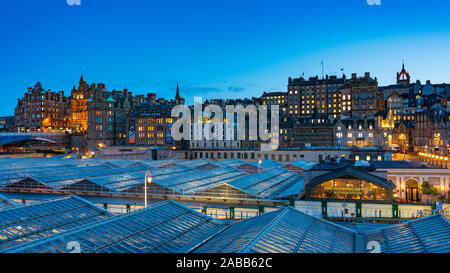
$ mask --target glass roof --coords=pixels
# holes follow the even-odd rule
[[[1,194],[0,195],[0,210],[2,210],[8,208],[19,206],[21,206],[21,205],[7,197]]]
[[[57,198],[44,202],[2,210],[0,212],[0,250],[4,250],[22,244],[33,241],[77,227],[102,220],[112,216],[112,214],[77,196],[65,196],[67,197]]]
[[[199,252],[206,253],[210,252],[223,253],[227,252],[256,253],[277,253],[316,252],[326,253],[339,252],[353,252],[355,232],[317,217],[311,216],[292,208],[285,208],[250,219],[232,224],[228,228],[205,243],[191,250],[193,252]]]
[[[276,167],[280,167],[282,164],[276,161],[268,159],[266,159],[261,161],[261,164],[258,163],[260,162],[252,162],[249,164],[255,165],[253,166],[258,166],[263,169],[268,169]]]
[[[148,208],[125,214],[113,216],[107,212],[76,196],[69,196],[37,204],[0,211],[0,252],[39,253],[68,252],[72,250],[69,244],[79,244],[81,253],[143,253],[147,252],[164,253],[183,253],[188,252],[211,253],[345,253],[368,252],[367,246],[372,240],[380,243],[382,253],[440,252],[450,253],[450,222],[439,214],[367,232],[358,232],[317,217],[311,216],[296,209],[288,207],[245,220],[231,223],[219,221],[174,201],[165,201],[154,204]]]
[[[5,251],[25,253],[36,252],[40,253],[69,252],[68,243],[73,242],[79,243],[81,253],[144,253],[148,252],[167,253],[179,252],[190,244],[207,236],[218,233],[225,225],[221,222],[173,201],[164,201],[145,209],[115,217],[43,239],[37,242],[28,244]]]
[[[280,197],[281,193],[293,185],[297,182],[303,178],[299,175],[281,168],[274,168],[267,171],[263,171],[252,175],[247,177],[239,178],[228,183],[229,185],[252,195],[261,197],[266,198],[275,198]]]
[[[365,239],[366,243],[373,241],[379,242],[381,247],[381,252],[386,253],[425,253],[450,253],[450,224],[448,220],[439,214],[407,222],[405,223],[365,233]]]

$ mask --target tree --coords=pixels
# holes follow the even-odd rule
[[[422,194],[429,195],[437,195],[439,194],[438,190],[430,185],[429,182],[423,182],[421,186]]]

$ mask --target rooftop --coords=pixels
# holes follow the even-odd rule
[[[381,253],[450,253],[450,222],[439,214],[387,227],[379,226],[368,231],[348,228],[302,212],[293,208],[288,207],[237,222],[220,221],[173,201],[163,201],[137,211],[121,215],[108,216],[61,230],[60,223],[63,219],[54,222],[44,218],[36,217],[20,224],[27,230],[27,234],[17,233],[18,224],[14,222],[5,224],[2,233],[15,229],[10,238],[2,238],[0,252],[17,253],[53,253],[70,252],[72,242],[79,243],[81,253],[185,253],[189,252],[208,253],[364,253],[373,251],[369,246],[375,242],[379,244]],[[22,213],[35,211],[41,215],[51,215],[57,202],[67,201],[89,203],[74,196],[19,208],[15,212]],[[42,230],[49,230],[53,232],[40,232],[38,237],[31,237],[29,229],[31,221]],[[67,216],[77,215],[77,209],[66,211]],[[19,236],[28,240],[18,240]],[[40,206],[39,210],[32,209]],[[43,229],[44,224],[47,229]]]

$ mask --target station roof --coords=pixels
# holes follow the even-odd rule
[[[164,187],[179,193],[188,194],[194,194],[200,191],[211,188],[228,183],[234,179],[241,177],[247,177],[244,173],[233,168],[226,167],[228,168],[212,169],[207,171],[195,172],[188,174],[182,174],[175,177],[171,177],[170,179],[155,179],[154,182]]]
[[[282,166],[282,164],[276,161],[268,159],[263,159],[265,160],[261,160],[261,164],[258,163],[260,162],[252,162],[249,164],[255,165],[253,166],[258,166],[263,169],[268,169]]]
[[[381,252],[386,253],[450,253],[450,225],[449,220],[445,218],[442,215],[438,214],[432,216],[426,217],[389,227],[365,233],[365,242],[375,241],[380,243],[381,248]]]
[[[227,229],[201,244],[191,249],[192,252],[209,253],[226,253],[228,252],[239,253],[328,253],[338,252],[349,253],[354,252],[354,244],[356,232],[327,221],[317,217],[311,216],[292,208],[287,208],[264,214],[263,215],[229,225]]]
[[[153,204],[149,207],[130,213],[112,216],[88,202],[74,196],[69,196],[33,205],[0,211],[0,234],[2,240],[0,244],[0,252],[38,253],[71,252],[70,242],[78,242],[82,253],[143,253],[147,252],[164,253],[183,253],[187,252],[210,253],[360,253],[372,251],[368,247],[372,241],[379,242],[381,253],[411,253],[415,252],[426,253],[435,252],[446,253],[450,252],[450,222],[440,214],[366,232],[358,232],[289,207],[284,208],[245,220],[231,223],[217,220],[174,201],[165,201]]]
[[[309,161],[305,160],[299,160],[301,161],[297,161],[286,164],[282,167],[288,166],[286,165],[291,165],[305,170],[309,170],[314,167],[317,163],[313,163]]]
[[[271,198],[278,198],[282,192],[301,180],[303,180],[301,176],[295,173],[286,170],[282,168],[274,168],[269,170],[257,173],[249,176],[241,177],[227,183],[228,185],[233,187],[237,189],[250,194],[256,196],[268,199]]]
[[[2,194],[0,194],[0,210],[13,207],[21,206],[20,204],[12,200],[6,196]]]
[[[218,233],[224,227],[224,223],[207,216],[174,201],[164,201],[147,208],[87,225],[34,242],[5,251],[6,252],[35,253],[50,253],[69,252],[68,243],[73,242],[79,242],[81,253],[147,253],[151,252],[164,253],[174,253],[179,252],[189,244],[206,236]]]
[[[76,196],[66,196],[29,205],[0,210],[0,251],[26,243],[41,239],[67,230],[105,219],[114,215],[83,199]]]
[[[304,188],[304,182],[302,177],[301,179],[296,182],[286,189],[280,193],[280,197],[287,197],[291,196],[298,195],[303,192]]]

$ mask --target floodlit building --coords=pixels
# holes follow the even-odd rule
[[[40,82],[37,82],[33,88],[29,87],[23,98],[19,98],[14,115],[16,132],[65,132],[70,130],[70,102],[69,98],[65,96],[63,91],[53,92],[50,90],[44,90]]]

